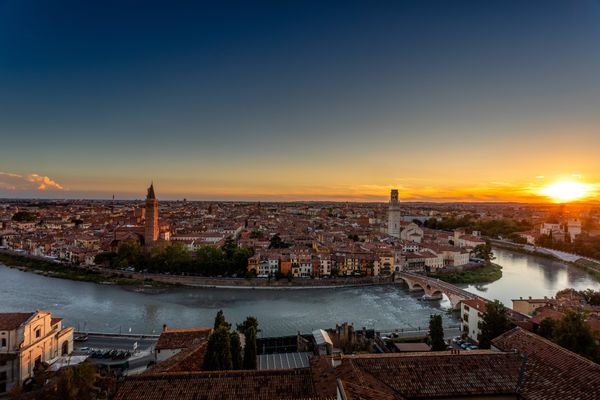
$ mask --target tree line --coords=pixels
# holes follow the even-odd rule
[[[454,230],[459,228],[463,228],[470,230],[480,231],[483,235],[496,238],[500,236],[508,236],[517,232],[522,232],[532,229],[532,225],[525,220],[517,220],[510,218],[494,219],[484,220],[480,219],[476,216],[468,215],[460,218],[448,217],[444,217],[440,220],[435,218],[431,218],[424,222],[424,226],[431,229],[446,230]]]
[[[536,333],[552,341],[561,346],[595,362],[600,362],[600,349],[590,325],[587,321],[587,314],[581,310],[575,309],[567,309],[561,319],[544,318],[540,323]]]
[[[146,270],[150,272],[179,274],[184,273],[205,276],[246,276],[248,259],[254,253],[252,248],[238,247],[233,238],[227,238],[222,248],[217,248],[209,245],[201,246],[194,254],[181,242],[172,242],[168,245],[155,247],[149,252],[144,252],[138,242],[131,241],[121,242],[116,252],[101,252],[95,258],[95,263],[111,268],[118,268],[122,269],[132,267],[138,270]]]
[[[251,316],[247,317],[243,323],[237,325],[237,330],[231,330],[231,325],[226,320],[221,309],[215,316],[214,329],[209,337],[207,349],[205,353],[203,364],[203,369],[208,371],[215,370],[227,370],[256,369],[257,365],[257,343],[256,336],[258,329],[258,322],[256,318]],[[242,353],[240,333],[244,335],[245,339],[245,345]]]
[[[576,237],[574,241],[570,241],[570,236],[567,234],[564,241],[553,238],[552,235],[542,235],[537,239],[536,244],[540,246],[576,254],[596,259],[600,259],[600,237],[590,237],[583,234]]]

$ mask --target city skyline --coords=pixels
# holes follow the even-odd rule
[[[2,139],[0,166],[0,198],[139,198],[150,181],[155,180],[163,199],[277,201],[299,200],[386,201],[391,188],[399,188],[401,201],[557,201],[546,189],[563,180],[586,185],[583,198],[597,202],[600,179],[598,105],[600,101],[600,27],[596,22],[600,14],[598,1],[572,2],[551,1],[543,5],[521,2],[482,4],[471,2],[399,2],[392,5],[319,3],[315,4],[181,4],[175,7],[155,2],[142,8],[128,1],[99,6],[71,2],[49,5],[10,1],[0,5],[0,81],[0,135]]]

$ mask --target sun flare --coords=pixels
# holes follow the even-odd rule
[[[592,185],[584,183],[572,181],[560,181],[547,185],[540,189],[539,194],[548,197],[556,202],[569,202],[582,199],[590,195],[592,191]]]

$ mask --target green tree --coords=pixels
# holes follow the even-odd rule
[[[192,261],[192,258],[189,250],[182,242],[173,242],[167,246],[161,246],[153,248],[151,253],[150,262],[152,265],[154,270],[165,272],[173,272],[175,273],[185,271],[190,269]]]
[[[437,314],[431,316],[429,324],[429,333],[431,349],[433,351],[442,351],[446,349],[446,344],[444,340],[444,333],[442,319],[441,315]]]
[[[557,320],[547,317],[541,321],[537,330],[537,334],[545,338],[552,340],[554,337],[557,324]]]
[[[495,259],[495,257],[493,254],[493,250],[491,244],[489,240],[486,240],[486,243],[482,245],[479,245],[474,248],[473,253],[476,257],[484,260],[486,264],[490,264],[491,261]]]
[[[278,234],[276,234],[271,237],[270,242],[269,248],[285,248],[289,247],[289,244],[285,243]]]
[[[208,371],[213,370],[232,370],[233,364],[231,349],[230,334],[228,330],[225,326],[218,326],[209,337],[207,348],[204,359],[203,369]]]
[[[100,253],[96,255],[94,259],[94,263],[98,265],[102,264],[106,267],[113,267],[115,262],[116,262],[118,255],[114,252],[106,251]]]
[[[590,326],[586,319],[586,314],[578,310],[567,310],[562,318],[558,322],[554,330],[554,338],[556,343],[574,352],[589,358],[594,358],[597,354],[597,350],[593,334]]]
[[[258,321],[256,317],[252,316],[248,316],[244,322],[240,324],[237,324],[237,330],[241,333],[247,336],[250,328],[254,328],[255,332],[259,332],[258,325]]]
[[[243,366],[242,351],[240,337],[238,333],[234,331],[230,333],[230,342],[232,362],[232,369],[236,370],[240,370]]]
[[[237,249],[237,245],[234,239],[230,236],[228,237],[227,237],[222,247],[222,251],[224,252],[226,258],[228,259],[232,259],[235,251]]]
[[[214,328],[215,330],[221,327],[223,327],[229,330],[231,326],[225,319],[224,315],[223,310],[219,310],[217,314],[216,315],[214,323]]]
[[[119,244],[117,253],[118,267],[125,268],[129,266],[136,266],[140,265],[142,258],[141,250],[140,246],[137,242],[131,241],[126,241]]]
[[[254,327],[250,327],[246,335],[244,352],[243,367],[245,369],[256,369],[257,365],[257,350],[256,335],[256,331]]]
[[[37,220],[36,214],[32,213],[28,211],[19,211],[12,216],[12,220],[18,222],[33,222]]]
[[[584,298],[587,303],[591,305],[597,306],[600,305],[600,291],[595,291],[592,289],[587,289],[579,292]]]
[[[486,310],[482,316],[481,335],[479,339],[479,347],[486,349],[490,348],[492,339],[511,329],[511,324],[505,307],[500,301],[496,300],[486,303]]]

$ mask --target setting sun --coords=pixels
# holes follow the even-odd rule
[[[592,189],[591,185],[579,182],[571,181],[560,181],[548,185],[540,189],[539,194],[550,198],[556,202],[568,202],[582,199],[586,197],[591,193]]]

